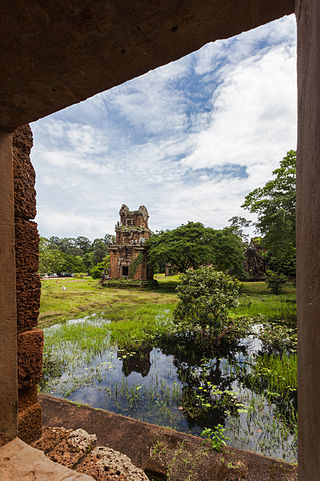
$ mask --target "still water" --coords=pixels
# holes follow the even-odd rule
[[[296,461],[296,440],[293,430],[288,424],[280,402],[273,403],[265,395],[264,389],[253,389],[248,380],[250,376],[250,362],[262,347],[261,343],[253,334],[242,340],[232,352],[206,355],[188,345],[179,345],[173,342],[155,347],[150,341],[138,349],[122,350],[110,344],[107,326],[109,322],[99,314],[71,321],[45,329],[44,375],[41,386],[43,392],[98,408],[105,409],[137,419],[198,435],[206,427],[214,428],[219,422],[226,430],[224,434],[230,438],[229,445],[289,461]],[[93,345],[87,342],[92,334],[92,327],[104,333],[103,341]]]

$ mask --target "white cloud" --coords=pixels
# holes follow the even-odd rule
[[[108,97],[110,104],[117,109],[122,116],[133,126],[137,129],[141,129],[146,134],[157,134],[163,132],[164,130],[168,133],[173,130],[176,132],[184,127],[186,123],[186,118],[184,106],[185,100],[183,92],[175,89],[173,84],[180,78],[188,74],[188,61],[186,58],[179,62],[174,62],[167,65],[156,70],[152,71],[117,88]]]
[[[171,228],[193,219],[218,228],[226,225],[231,216],[245,214],[240,207],[247,193],[270,178],[271,173],[288,149],[295,148],[296,134],[295,23],[292,15],[234,38],[206,45],[198,51],[178,61],[162,67],[33,124],[35,144],[31,155],[37,172],[38,220],[41,234],[65,236],[85,235],[92,238],[113,232],[121,204],[126,202],[132,210],[142,204],[147,205],[150,213],[150,225],[152,229]]]
[[[253,175],[255,169],[259,168],[263,177],[263,167],[267,167],[270,176],[270,161],[272,169],[288,149],[296,147],[296,92],[295,51],[293,47],[279,46],[263,55],[256,55],[243,61],[234,68],[215,91],[213,101],[212,117],[210,126],[195,135],[193,152],[182,160],[182,164],[195,169],[232,163],[247,166],[249,175]],[[256,175],[254,181],[257,181]]]

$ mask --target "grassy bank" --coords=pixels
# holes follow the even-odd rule
[[[126,320],[133,317],[142,317],[156,305],[162,305],[168,309],[173,309],[176,299],[175,288],[178,282],[178,276],[171,276],[166,278],[162,273],[157,276],[159,287],[151,289],[128,289],[102,288],[97,280],[91,278],[79,279],[48,279],[42,281],[42,289],[39,325],[43,327],[59,322],[74,318],[82,317],[101,310],[107,313],[111,320]],[[241,284],[241,292],[239,305],[231,315],[256,317],[262,314],[269,318],[294,320],[296,315],[295,294],[295,289],[293,285],[286,286],[282,294],[276,295],[270,294],[264,282],[248,282]]]
[[[138,289],[130,289],[102,288],[97,280],[88,277],[84,279],[75,279],[71,278],[61,279],[47,279],[42,281],[42,289],[39,322],[40,327],[46,327],[55,323],[62,322],[66,320],[85,316],[98,311],[102,310],[107,313],[110,319],[115,320],[124,320],[136,313],[137,316],[143,308],[152,310],[152,306],[161,304],[171,309],[176,301],[176,296],[174,291],[177,280],[172,278],[168,281],[164,278],[159,279],[159,288],[150,290]]]
[[[268,318],[283,319],[290,321],[295,321],[296,317],[296,289],[292,283],[288,283],[284,288],[282,293],[277,295],[273,294],[268,290],[265,282],[245,282],[241,284],[241,294],[239,300],[239,305],[235,311],[237,315],[255,317],[262,315]]]

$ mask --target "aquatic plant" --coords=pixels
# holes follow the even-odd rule
[[[225,429],[221,424],[219,424],[213,429],[209,428],[205,428],[201,433],[201,436],[209,440],[210,443],[213,450],[220,451],[222,446],[226,445],[226,441],[232,440],[228,437],[224,435]]]

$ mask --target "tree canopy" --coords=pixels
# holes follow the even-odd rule
[[[241,239],[229,228],[218,230],[206,227],[201,222],[189,222],[185,225],[175,228],[177,229],[162,231],[151,236],[147,243],[149,258],[149,262],[153,265],[169,263],[173,266],[180,272],[184,272],[190,268],[195,269],[204,264],[213,264],[215,269],[224,271],[239,276],[243,275],[243,245]]]
[[[39,270],[40,274],[65,274],[69,275],[75,273],[84,272],[88,272],[93,268],[104,261],[109,251],[109,246],[112,242],[113,236],[107,233],[104,238],[99,238],[92,241],[82,235],[75,238],[60,238],[54,235],[48,239],[43,237],[40,238],[39,259]]]
[[[49,240],[41,236],[39,246],[39,271],[40,275],[57,273],[61,268],[64,262],[63,256],[59,249],[51,246]]]
[[[267,259],[270,269],[289,275],[295,275],[295,258],[296,232],[295,228],[296,218],[296,151],[290,150],[280,163],[280,167],[273,171],[274,178],[270,180],[262,187],[256,188],[245,197],[245,201],[242,207],[247,208],[250,212],[258,214],[258,219],[256,226],[262,237],[262,242],[267,251]]]

